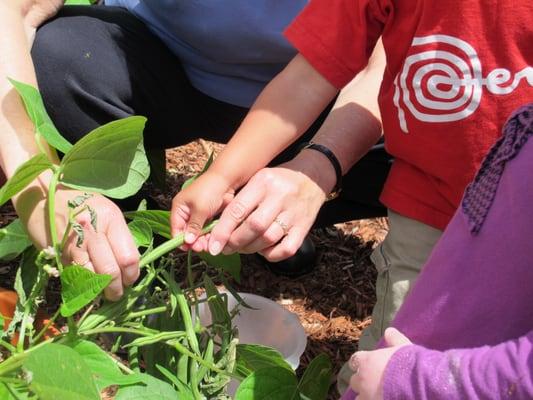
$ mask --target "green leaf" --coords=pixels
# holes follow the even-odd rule
[[[92,197],[92,194],[86,193],[82,194],[84,195],[79,195],[74,198],[75,199],[69,200],[67,202],[68,206],[70,209],[74,209],[80,206],[88,199]]]
[[[82,225],[76,222],[75,222],[73,223],[72,224],[72,229],[74,233],[75,233],[77,237],[76,241],[76,245],[79,249],[83,243],[84,239],[84,229]]]
[[[64,5],[68,6],[75,5],[91,5],[93,1],[89,0],[66,0],[64,4]]]
[[[0,399],[5,400],[24,400],[28,399],[28,394],[26,393],[22,393],[16,388],[12,385],[11,390],[15,392],[18,397],[16,398],[11,394],[6,385],[6,383],[0,383]]]
[[[174,375],[167,369],[156,363],[156,368],[160,371],[162,375],[168,379],[169,381],[173,383],[176,388],[179,395],[179,400],[194,400],[194,395],[193,397],[192,391],[189,386],[182,382]]]
[[[219,254],[214,256],[206,252],[202,252],[197,255],[209,265],[223,270],[230,274],[239,284],[240,280],[241,262],[240,255],[236,253],[229,255]]]
[[[94,130],[78,141],[62,160],[61,165],[63,174],[62,183],[70,187],[91,192],[97,192],[113,198],[124,198],[135,194],[140,188],[149,175],[149,167],[143,146],[143,139],[142,132],[147,118],[135,116],[111,122]]]
[[[23,189],[44,171],[52,167],[52,164],[45,154],[38,154],[18,167],[13,175],[0,190],[0,207]]]
[[[0,229],[0,259],[6,261],[10,261],[18,256],[27,248],[32,244],[28,236],[22,223],[19,219],[15,219],[14,221],[4,228]]]
[[[49,343],[31,352],[23,365],[24,368],[31,377],[30,388],[38,397],[41,400],[100,400],[100,395],[90,373],[89,369],[80,355],[72,349],[64,345]]]
[[[148,223],[150,227],[154,233],[169,239],[171,238],[170,221],[170,211],[158,210],[139,210],[137,211],[132,211],[124,213],[125,217],[129,219],[136,220],[143,220]]]
[[[171,385],[165,382],[146,374],[138,374],[142,376],[142,385],[136,385],[120,388],[114,400],[179,400],[178,395]]]
[[[235,395],[235,400],[270,400],[277,399],[292,400],[301,399],[297,386],[297,380],[294,373],[284,368],[266,368],[257,371],[249,375],[239,386]]]
[[[73,147],[57,130],[49,116],[46,110],[41,96],[38,90],[32,86],[12,79],[8,79],[15,88],[21,97],[25,106],[28,116],[32,121],[37,132],[46,140],[48,144],[64,153],[66,153]]]
[[[147,201],[146,199],[142,199],[139,204],[137,208],[137,211],[146,211],[147,209]]]
[[[74,341],[65,343],[80,355],[83,359],[90,371],[97,387],[99,391],[112,385],[117,385],[119,386],[135,384],[142,382],[142,378],[137,374],[124,375],[118,367],[116,361],[96,344],[88,341],[78,339]]]
[[[36,248],[32,246],[23,252],[22,258],[19,264],[19,268],[21,271],[21,276],[23,289],[25,293],[29,296],[34,286],[39,278],[39,271],[36,262],[39,252]]]
[[[140,219],[136,219],[129,223],[128,226],[133,237],[137,247],[148,247],[151,245],[153,238],[152,231],[150,225],[144,220]]]
[[[271,347],[255,344],[237,344],[237,359],[235,372],[244,378],[255,372],[265,368],[284,368],[294,374],[292,367],[287,363],[281,353]]]
[[[231,317],[228,310],[227,304],[228,303],[224,301],[212,279],[206,274],[204,276],[204,285],[207,297],[208,302],[208,306],[211,314],[213,324],[219,329],[224,328],[229,331],[231,330]]]
[[[62,286],[61,294],[63,302],[61,306],[61,316],[66,317],[71,316],[95,299],[106,286],[111,282],[112,278],[110,275],[94,273],[80,266],[74,265],[65,268],[60,277]]]
[[[306,396],[311,400],[326,400],[332,379],[332,366],[329,357],[325,354],[321,354],[316,356],[307,367],[298,385],[300,392]]]

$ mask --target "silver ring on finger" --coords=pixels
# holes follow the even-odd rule
[[[288,234],[289,230],[289,226],[278,218],[275,218],[274,221],[276,223],[280,226],[283,231],[283,232],[285,236]]]

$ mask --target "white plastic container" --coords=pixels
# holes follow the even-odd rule
[[[251,309],[239,306],[239,314],[234,317],[234,325],[238,327],[239,335],[239,343],[248,344],[259,344],[272,347],[278,350],[295,370],[300,362],[300,358],[306,348],[307,338],[304,329],[296,315],[270,299],[250,293],[238,293],[247,304],[256,309]],[[199,309],[201,323],[205,326],[211,324],[211,316],[206,303],[201,303]],[[229,292],[225,292],[228,297],[228,308],[230,312],[239,303]]]

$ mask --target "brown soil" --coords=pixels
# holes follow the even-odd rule
[[[317,266],[312,272],[302,277],[292,279],[274,275],[254,256],[242,256],[241,284],[233,282],[233,286],[240,291],[258,294],[272,299],[297,314],[308,336],[307,348],[301,359],[301,364],[304,368],[313,357],[321,353],[325,353],[330,356],[336,374],[342,365],[356,349],[361,330],[370,323],[369,316],[375,300],[374,286],[375,271],[369,259],[372,250],[384,237],[387,231],[387,222],[384,218],[368,220],[354,221],[313,231],[311,235],[318,252]],[[150,187],[150,193],[162,209],[168,209],[172,197],[184,180],[201,170],[210,151],[220,152],[222,145],[201,140],[167,151],[167,188],[164,192]],[[7,263],[0,266],[0,287],[12,287],[13,268]],[[0,226],[4,226],[16,216],[11,206],[5,206],[0,209]],[[58,293],[52,289],[48,304],[52,309],[58,300]],[[328,399],[337,399],[338,395],[333,384]]]

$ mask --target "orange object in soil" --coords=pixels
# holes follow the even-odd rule
[[[3,328],[5,331],[8,327],[14,314],[18,297],[15,291],[0,288],[0,312],[4,319],[4,324]],[[38,310],[36,318],[36,323],[35,327],[38,331],[49,323],[48,316],[44,314],[41,310]],[[58,335],[60,332],[52,323],[48,328],[44,336],[45,339]],[[18,332],[11,341],[14,346],[18,340]]]

